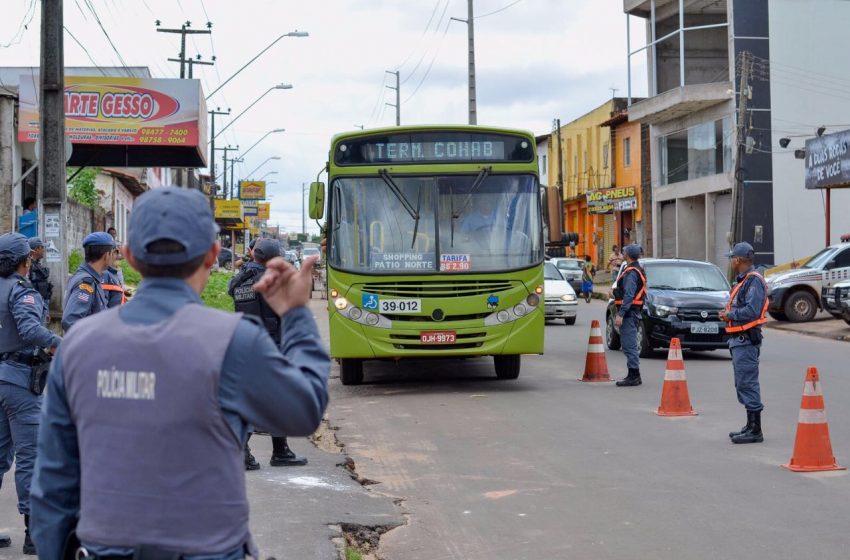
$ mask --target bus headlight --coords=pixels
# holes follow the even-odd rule
[[[367,313],[365,319],[367,324],[371,326],[374,326],[378,324],[379,320],[379,316],[373,313]]]
[[[514,314],[518,317],[521,317],[525,315],[527,311],[525,305],[521,304],[517,304],[513,309]]]
[[[526,297],[526,302],[529,306],[534,307],[538,305],[540,300],[539,296],[536,294],[531,294]]]
[[[544,286],[540,285],[535,288],[535,293],[539,295],[542,295],[544,291]]]
[[[356,321],[360,319],[362,315],[362,311],[357,307],[352,306],[349,310],[348,314],[350,318]]]
[[[505,310],[500,310],[496,315],[497,320],[502,323],[508,322],[510,320],[510,316],[509,312]]]
[[[341,297],[334,299],[334,305],[338,310],[342,310],[346,308],[349,304],[346,298],[342,297]]]
[[[339,294],[338,290],[334,289],[332,289],[331,288],[330,293],[331,298],[336,298],[340,295]]]

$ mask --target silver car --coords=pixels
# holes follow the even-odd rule
[[[582,289],[582,268],[585,262],[581,259],[575,258],[554,258],[548,261],[555,265],[576,293],[581,293]]]

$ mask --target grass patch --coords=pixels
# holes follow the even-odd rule
[[[209,282],[205,290],[201,295],[205,304],[210,307],[230,312],[234,311],[233,299],[227,293],[228,284],[233,274],[222,272],[212,272]]]
[[[141,281],[141,275],[135,270],[130,266],[127,260],[121,260],[120,264],[123,274],[126,287],[128,286],[136,288]]]
[[[72,273],[76,271],[82,263],[84,259],[82,253],[78,250],[73,250],[70,254],[68,258],[68,270]]]
[[[363,558],[362,554],[356,549],[350,547],[346,547],[345,556],[346,560],[362,560]]]

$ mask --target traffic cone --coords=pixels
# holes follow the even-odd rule
[[[587,382],[610,382],[611,380],[608,370],[603,343],[603,338],[599,321],[593,319],[590,333],[584,373],[583,377],[580,381]]]
[[[824,401],[817,368],[809,366],[805,380],[793,455],[789,463],[781,466],[796,472],[807,472],[837,470],[847,469],[837,464],[832,449],[824,407]]]
[[[693,416],[697,414],[693,409],[690,402],[681,347],[679,339],[674,337],[671,341],[668,356],[661,398],[661,403],[656,412],[659,416]]]

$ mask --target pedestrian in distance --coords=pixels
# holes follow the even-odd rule
[[[50,323],[49,309],[50,301],[52,297],[53,285],[49,280],[50,272],[47,266],[42,262],[45,255],[45,247],[43,242],[40,238],[34,237],[28,240],[31,250],[31,266],[29,275],[29,279],[34,289],[39,292],[44,303],[45,317],[45,324]]]
[[[272,310],[261,294],[257,293],[253,288],[265,272],[267,263],[274,258],[282,257],[280,243],[273,239],[259,239],[251,248],[252,260],[246,263],[231,283],[228,294],[234,299],[235,311],[258,318],[276,345],[280,345],[281,341],[280,317]],[[307,464],[307,457],[298,456],[289,448],[286,436],[271,436],[273,448],[270,465],[274,467],[287,466],[302,466]],[[247,441],[245,451],[245,470],[256,470],[261,467],[251,452]]]
[[[64,309],[61,324],[66,333],[79,320],[104,310],[108,307],[108,299],[102,286],[104,272],[112,261],[112,252],[116,246],[114,239],[107,232],[94,232],[85,237],[83,241],[84,261],[68,281],[64,301]]]
[[[259,556],[251,538],[242,451],[250,425],[264,426],[274,433],[308,436],[319,426],[328,400],[327,385],[330,360],[308,308],[313,261],[299,273],[281,259],[272,259],[254,288],[281,319],[284,345],[277,346],[257,319],[204,307],[201,296],[221,249],[208,197],[196,190],[165,187],[149,191],[136,200],[130,222],[124,257],[143,279],[131,301],[82,321],[72,329],[55,356],[48,378],[38,447],[39,456],[31,493],[33,538],[43,558],[132,558],[138,560],[232,560]]]
[[[766,282],[753,266],[754,250],[750,243],[743,242],[735,245],[733,249],[727,256],[731,258],[732,267],[736,275],[736,282],[731,292],[729,301],[725,309],[720,311],[720,319],[727,322],[726,332],[730,335],[728,342],[732,358],[735,384],[738,401],[745,407],[747,415],[747,423],[741,430],[729,433],[732,442],[738,444],[755,443],[764,442],[761,424],[761,413],[763,409],[760,392],[759,373],[759,364],[762,339],[762,326],[766,321],[768,303]]]
[[[639,262],[639,258],[642,253],[642,248],[635,244],[630,244],[623,249],[627,264],[620,273],[616,281],[617,286],[614,290],[615,303],[619,306],[617,315],[615,319],[615,326],[619,328],[622,348],[627,360],[628,376],[617,382],[616,386],[623,387],[638,386],[642,384],[640,369],[638,332],[646,289],[646,279],[645,274]]]
[[[624,259],[624,257],[618,246],[619,245],[612,245],[612,253],[608,261],[607,266],[607,270],[611,272],[615,271],[619,271],[620,268]]]
[[[587,304],[591,302],[593,290],[593,282],[596,271],[591,259],[590,255],[585,255],[584,262],[582,266],[582,293]]]
[[[30,485],[36,460],[37,436],[41,407],[41,388],[33,385],[33,368],[38,348],[53,352],[62,340],[46,328],[44,321],[45,309],[40,295],[27,280],[31,261],[31,247],[25,236],[17,233],[10,233],[0,236],[0,327],[0,477],[8,472],[13,458],[15,462],[15,478],[19,513],[24,516],[25,534],[23,553],[29,555],[37,554],[30,535]],[[12,540],[6,535],[0,535],[0,547],[9,547]]]

